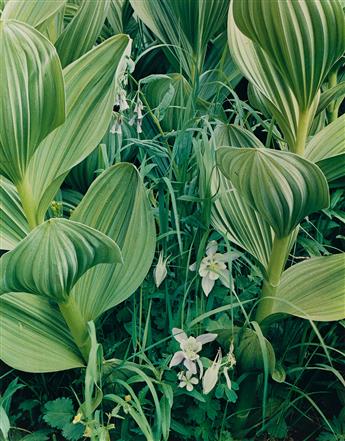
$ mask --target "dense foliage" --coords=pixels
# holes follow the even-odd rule
[[[0,124],[1,217],[0,346],[0,441],[68,440],[121,441],[345,440],[344,334],[345,320],[344,186],[345,166],[345,23],[344,0],[0,0],[1,107]]]

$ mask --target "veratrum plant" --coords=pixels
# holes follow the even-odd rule
[[[313,137],[308,138],[320,101],[320,91],[333,67],[344,53],[345,45],[345,20],[341,2],[337,0],[328,2],[320,0],[283,1],[265,0],[233,0],[230,5],[228,25],[230,51],[243,74],[248,78],[256,104],[262,112],[273,117],[283,136],[285,143],[284,150],[267,149],[246,130],[224,125],[216,130],[214,138],[217,147],[216,158],[218,167],[223,176],[213,175],[213,189],[220,187],[220,198],[215,202],[213,210],[213,222],[216,228],[226,234],[255,257],[263,267],[264,281],[255,320],[261,322],[273,314],[286,313],[313,320],[331,321],[345,318],[345,298],[344,275],[345,253],[315,258],[295,265],[284,271],[290,250],[296,238],[299,223],[309,214],[327,207],[329,203],[329,190],[328,183],[344,176],[344,168],[340,165],[345,156],[345,144],[344,117],[336,119]]]
[[[0,138],[2,250],[10,250],[1,257],[0,306],[1,359],[14,368],[31,372],[57,371],[86,365],[90,348],[88,322],[129,297],[142,282],[151,265],[155,247],[155,234],[153,217],[142,180],[134,166],[123,162],[110,167],[95,180],[70,219],[56,218],[45,220],[48,208],[69,171],[96,148],[109,127],[114,101],[127,66],[132,43],[127,35],[116,35],[94,46],[109,10],[110,1],[82,1],[71,21],[64,25],[64,15],[67,9],[65,0],[19,2],[8,0],[4,8],[0,22],[1,83],[0,88]]]

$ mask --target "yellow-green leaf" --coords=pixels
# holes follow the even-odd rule
[[[318,167],[309,161],[289,152],[274,151],[266,148],[224,148],[217,150],[217,163],[222,173],[231,181],[233,185],[252,207],[256,209],[274,230],[278,237],[284,237],[291,233],[298,224],[308,215],[329,205],[329,192],[326,178]]]
[[[271,61],[278,70],[295,95],[301,110],[309,108],[319,90],[324,79],[331,67],[343,55],[345,44],[345,25],[344,14],[341,3],[337,0],[330,1],[316,0],[292,0],[278,1],[256,0],[233,0],[233,11],[234,19],[241,32],[253,41],[266,52]]]
[[[26,293],[9,293],[0,297],[0,332],[1,336],[0,359],[13,368],[27,372],[54,372],[84,366],[83,359],[57,306],[51,303],[49,299]]]
[[[30,26],[23,23],[11,20],[0,20],[0,48],[1,70],[0,97],[0,164],[1,172],[17,184],[24,174],[30,160],[40,143],[49,133],[63,122],[65,117],[65,99],[63,78],[60,62],[54,46],[41,34]]]
[[[318,257],[314,257],[291,267],[284,272],[274,300],[272,314],[277,313],[285,313],[311,320],[320,321],[332,321],[345,319],[345,284],[344,280],[345,262],[345,253],[335,255]]]
[[[0,260],[2,271],[2,278],[0,284],[0,292],[25,292],[42,295],[61,303],[66,301],[71,290],[79,278],[87,271],[94,266],[101,263],[117,263],[122,261],[120,249],[113,240],[101,232],[80,223],[56,218],[47,221],[36,228],[11,251],[5,254]]]
[[[80,307],[82,313],[87,320],[96,319],[101,313],[125,300],[139,287],[150,268],[153,259],[155,247],[155,230],[152,210],[149,204],[144,185],[135,167],[131,164],[121,163],[108,169],[95,180],[80,204],[73,213],[71,219],[83,223],[99,230],[111,237],[121,248],[123,259],[123,264],[107,265],[100,265],[92,269],[83,276],[74,287],[72,293]]]
[[[28,1],[18,0],[8,0],[2,14],[2,19],[14,19],[28,24],[33,27],[38,27],[51,18],[64,7],[66,0],[32,0]]]

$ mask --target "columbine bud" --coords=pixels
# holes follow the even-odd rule
[[[79,412],[77,415],[76,414],[72,422],[73,424],[77,424],[77,423],[81,422],[82,416],[83,416],[82,413]]]
[[[163,260],[163,253],[162,250],[159,256],[158,262],[155,268],[153,273],[156,286],[159,287],[166,277],[167,275],[167,268],[166,270],[167,259]]]
[[[221,365],[222,357],[221,350],[219,349],[215,358],[212,364],[206,371],[203,378],[203,394],[207,394],[212,391],[216,384],[218,380],[219,372]]]

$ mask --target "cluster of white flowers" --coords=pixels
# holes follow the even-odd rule
[[[216,240],[211,240],[208,244],[206,248],[206,256],[202,260],[199,269],[199,274],[202,278],[202,289],[207,297],[215,285],[215,281],[219,279],[223,285],[228,288],[230,287],[229,278],[229,271],[226,264],[230,259],[234,259],[238,257],[238,253],[224,253],[224,254],[217,252],[218,248],[218,244]],[[196,262],[191,265],[189,269],[192,271],[196,271]]]
[[[187,337],[186,333],[181,329],[177,328],[173,328],[172,332],[175,339],[179,342],[181,350],[176,352],[173,356],[169,365],[170,368],[178,365],[182,363],[187,370],[181,371],[178,375],[179,382],[179,387],[183,388],[185,387],[190,393],[202,378],[203,393],[207,394],[214,388],[218,381],[220,373],[224,375],[228,388],[231,389],[231,381],[227,370],[234,368],[236,362],[233,343],[231,343],[229,352],[223,360],[220,348],[213,362],[209,368],[205,372],[199,354],[204,344],[214,341],[218,334],[211,333],[203,334],[195,338],[194,336]],[[199,367],[199,376],[198,374]]]

